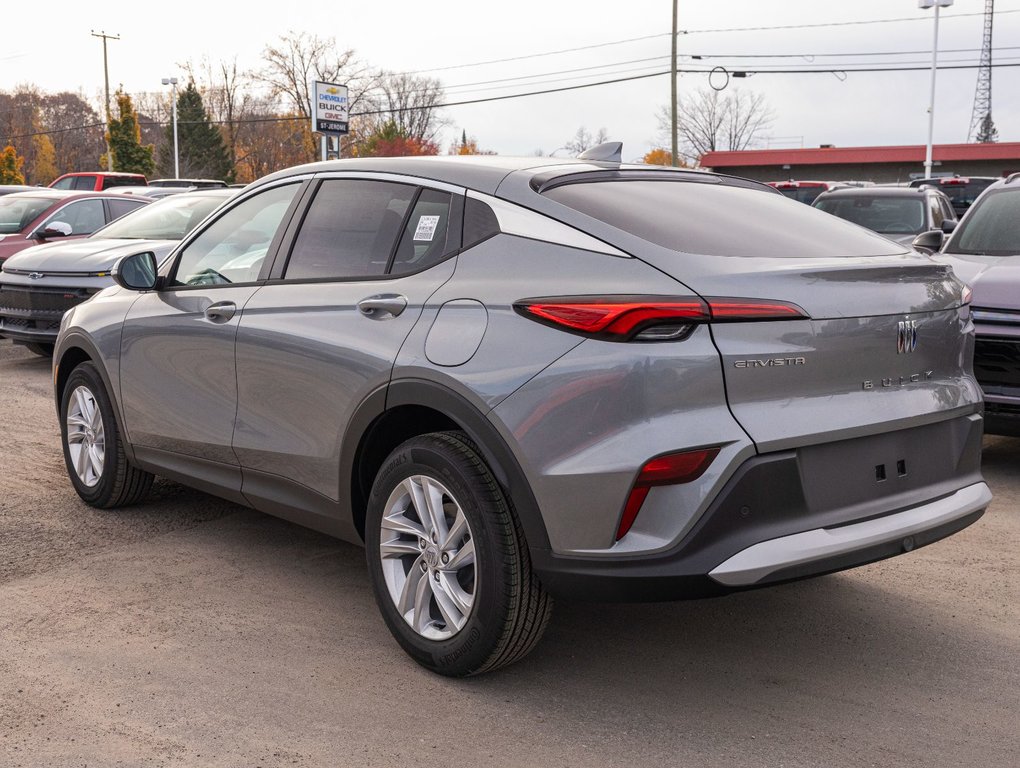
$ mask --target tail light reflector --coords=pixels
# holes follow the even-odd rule
[[[660,456],[650,460],[642,468],[633,486],[625,506],[623,515],[618,528],[616,539],[621,539],[631,528],[651,487],[686,483],[695,480],[701,476],[719,453],[719,447],[682,452]]]

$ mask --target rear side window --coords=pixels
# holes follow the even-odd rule
[[[566,206],[662,247],[686,253],[744,257],[824,257],[902,254],[903,248],[886,239],[807,206],[765,191],[715,184],[675,181],[615,180],[567,184],[547,190],[544,195]]]
[[[126,199],[124,200],[108,200],[108,204],[111,212],[111,220],[114,220],[143,206],[145,204]]]
[[[980,254],[999,256],[1020,255],[1020,190],[1003,190],[992,191],[963,218],[946,249],[947,253]]]
[[[385,275],[397,239],[401,234],[405,217],[417,190],[414,186],[389,182],[348,179],[326,179],[321,184],[300,227],[286,268],[285,279],[336,279]],[[439,237],[438,222],[433,222],[432,238]],[[413,258],[413,243],[411,254],[405,258]]]
[[[400,274],[420,270],[438,261],[448,252],[450,241],[454,239],[450,230],[451,208],[452,197],[450,193],[424,188],[415,203],[412,211],[406,222],[401,239],[393,258],[391,273]]]
[[[102,189],[107,189],[120,186],[130,186],[145,185],[146,183],[143,177],[117,177],[105,176],[103,179]]]

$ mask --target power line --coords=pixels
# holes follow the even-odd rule
[[[486,60],[469,63],[406,71],[396,74],[416,74],[454,70],[558,55],[669,37],[672,33],[666,32],[575,47],[497,59]],[[787,25],[684,30],[679,34],[688,35],[735,32],[764,31],[854,26],[874,24],[927,21],[927,17],[900,17],[897,18]],[[963,13],[941,15],[942,20],[980,16],[984,13]],[[1020,13],[1020,9],[999,11],[999,15]]]
[[[507,100],[591,88],[669,75],[669,69],[653,72],[592,82],[512,94],[438,103],[426,108],[436,109]],[[733,69],[746,75],[767,74],[838,74],[930,71],[930,66],[877,66],[871,67],[798,69]],[[280,122],[309,121],[308,117],[297,115],[251,118],[230,121],[224,120],[209,120],[210,124],[250,124]],[[370,110],[349,113],[351,117],[357,117],[399,113],[415,111],[426,107],[406,107],[401,108]],[[74,130],[83,130],[104,125],[104,123],[95,123],[89,125],[20,135],[8,138],[11,140]],[[938,70],[958,70],[977,69],[981,64],[939,64]],[[710,75],[713,69],[697,68],[678,68],[679,73]],[[992,64],[992,68],[1020,68],[1020,62]],[[154,126],[165,127],[167,123],[148,121],[139,122],[139,126]],[[179,121],[180,125],[201,123],[205,121]]]

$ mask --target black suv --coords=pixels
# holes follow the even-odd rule
[[[994,177],[969,177],[952,176],[911,180],[909,187],[918,187],[926,185],[934,186],[944,193],[949,198],[958,218],[962,217],[975,201],[979,195],[993,183],[1001,179]]]

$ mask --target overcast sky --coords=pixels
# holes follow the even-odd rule
[[[111,90],[122,84],[129,93],[160,90],[160,78],[181,75],[184,61],[236,59],[241,67],[259,67],[261,50],[287,29],[334,38],[340,48],[353,48],[366,63],[393,71],[416,71],[442,79],[451,102],[666,71],[669,67],[671,0],[630,0],[624,3],[517,0],[510,3],[435,1],[423,2],[290,3],[266,5],[185,1],[160,4],[107,0],[101,3],[60,0],[35,8],[23,1],[4,10],[5,46],[0,53],[0,91],[28,82],[46,91],[82,91],[90,98],[102,94],[102,44],[90,30],[119,34],[122,39],[109,42]],[[775,114],[770,147],[856,146],[925,143],[934,11],[918,9],[917,0],[857,0],[853,3],[812,0],[679,0],[680,68],[722,66],[732,71],[775,68],[844,70],[857,66],[918,66],[917,72],[755,74],[728,86],[762,93]],[[655,113],[669,101],[669,75],[571,91],[447,108],[446,144],[466,130],[484,148],[507,154],[551,153],[567,143],[579,126],[606,130],[611,138],[624,141],[624,159],[635,159],[662,142]],[[937,82],[935,143],[966,142],[978,70],[939,71]],[[940,63],[977,64],[982,38],[984,0],[959,0],[940,13]],[[1001,66],[993,72],[993,114],[1001,141],[1020,141],[1020,67]],[[1020,0],[998,0],[995,21],[995,64],[1020,64]],[[679,94],[708,86],[706,74],[683,74]],[[901,18],[907,21],[848,24]]]

